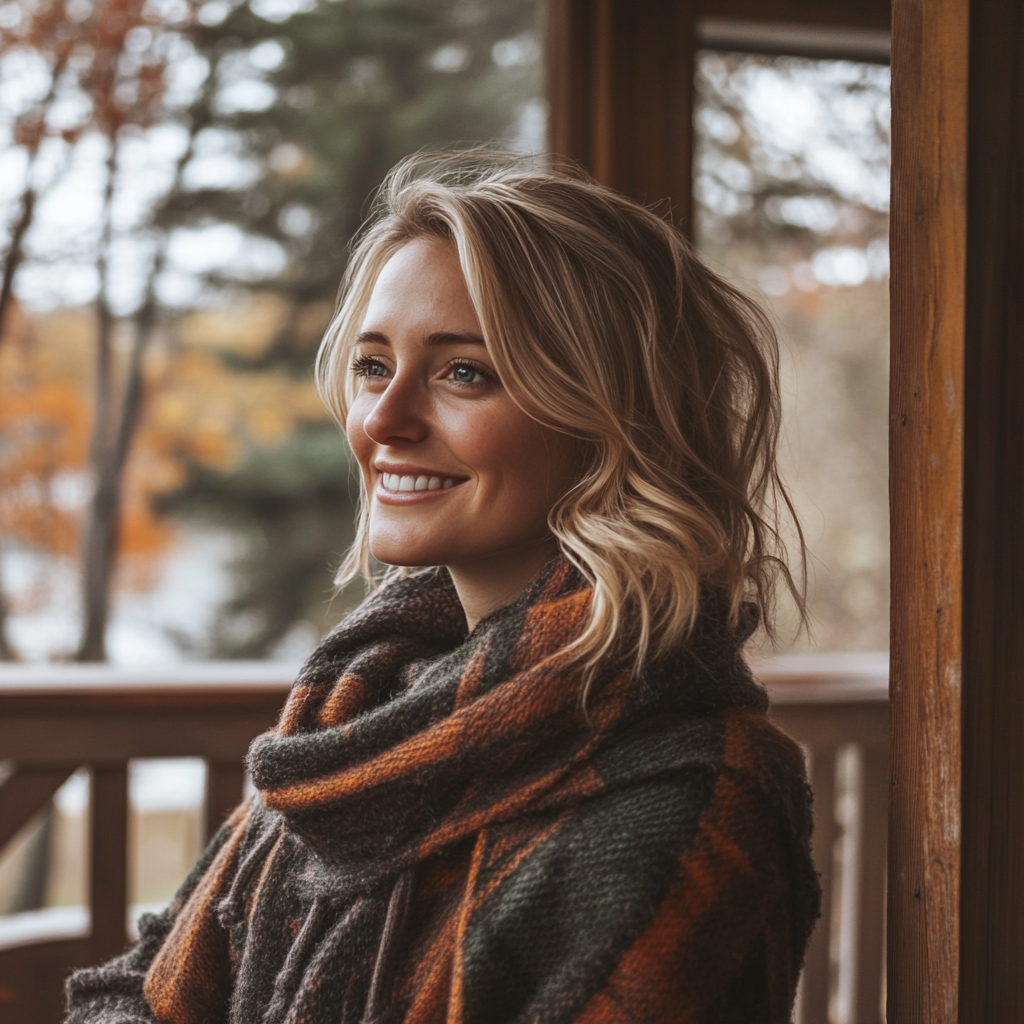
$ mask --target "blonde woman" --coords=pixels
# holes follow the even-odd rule
[[[344,427],[363,480],[358,535],[338,582],[363,574],[376,588],[325,640],[303,668],[275,729],[253,742],[248,763],[259,794],[234,812],[165,914],[144,918],[141,943],[120,959],[69,981],[70,1022],[349,1024],[377,1022],[789,1022],[804,950],[818,909],[819,889],[809,856],[810,807],[800,751],[766,719],[767,698],[746,669],[741,646],[758,623],[771,629],[772,591],[780,577],[793,589],[773,523],[780,490],[774,463],[779,407],[774,336],[761,312],[702,265],[680,234],[658,215],[588,180],[505,163],[453,157],[403,162],[386,182],[375,216],[357,241],[317,369],[322,394]],[[374,562],[392,567],[373,581]]]

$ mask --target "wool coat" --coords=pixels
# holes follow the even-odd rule
[[[514,603],[483,620],[468,636],[459,601],[446,571],[422,572],[381,589],[335,629],[305,664],[275,729],[253,742],[248,763],[259,794],[233,812],[165,913],[143,917],[139,944],[107,965],[77,973],[69,980],[67,1024],[450,1024],[664,1022],[784,1024],[790,1019],[799,971],[821,897],[809,853],[810,801],[801,752],[766,716],[768,701],[740,655],[743,635],[729,629],[721,604],[709,593],[690,643],[638,673],[610,668],[593,681],[583,702],[581,678],[558,652],[585,624],[591,591],[570,563],[556,558]]]

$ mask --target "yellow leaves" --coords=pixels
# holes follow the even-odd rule
[[[185,316],[172,339],[165,339],[152,350],[146,364],[146,398],[143,417],[126,467],[119,552],[123,559],[122,583],[144,587],[154,583],[160,557],[175,539],[173,525],[153,514],[153,499],[182,485],[190,461],[227,470],[252,447],[282,444],[300,424],[328,419],[308,379],[299,380],[279,371],[234,370],[220,354],[258,355],[287,326],[299,337],[317,335],[331,313],[327,306],[304,309],[296,319],[276,296],[259,296],[239,309],[208,311]],[[63,557],[78,553],[82,517],[89,493],[88,439],[92,421],[92,388],[95,329],[91,309],[65,310],[34,318],[15,317],[19,330],[0,344],[0,531],[26,547]]]
[[[25,544],[63,555],[73,553],[78,543],[78,519],[72,506],[74,477],[84,464],[88,409],[81,395],[67,383],[42,381],[0,395],[0,532],[17,537]]]
[[[247,444],[268,445],[281,443],[301,422],[319,422],[327,419],[310,380],[295,380],[278,371],[235,371],[212,352],[183,348],[175,354],[160,390],[153,396],[147,420],[161,431],[178,435],[199,460],[223,467],[235,461]]]
[[[334,311],[333,303],[322,301],[308,303],[299,313],[296,319],[296,334],[297,347],[304,349],[312,347],[318,344],[330,321]]]
[[[285,326],[289,316],[289,306],[282,298],[270,293],[262,293],[228,308],[199,310],[185,315],[178,328],[179,343],[185,348],[212,351],[233,352],[249,358],[261,355]]]

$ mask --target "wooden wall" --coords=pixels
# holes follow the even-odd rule
[[[971,0],[968,120],[964,447],[963,718],[963,803],[960,1021],[1017,1024],[1024,1020],[1024,5],[1018,0]]]
[[[551,105],[550,150],[581,165],[603,183],[646,203],[669,202],[674,220],[689,231],[691,216],[693,49],[694,8],[691,3],[660,0],[550,0],[548,11],[548,91]]]

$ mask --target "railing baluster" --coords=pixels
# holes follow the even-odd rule
[[[821,883],[824,894],[821,917],[817,923],[807,954],[802,985],[801,1010],[802,1024],[825,1024],[828,1020],[830,989],[830,942],[834,847],[837,831],[834,812],[835,796],[836,748],[831,745],[810,747],[810,775],[814,796],[815,818],[812,852],[815,865],[821,876]]]
[[[0,850],[4,847],[31,818],[46,805],[60,787],[74,771],[76,766],[34,766],[17,765],[0,786]]]
[[[224,763],[207,760],[207,767],[205,806],[206,839],[209,840],[227,817],[242,799],[245,779],[245,771],[243,765],[237,761]]]
[[[91,916],[90,959],[94,962],[102,961],[123,952],[127,939],[127,853],[128,789],[127,762],[111,764],[97,764],[92,767],[92,803],[90,849],[90,896]]]
[[[882,1013],[880,997],[882,981],[885,916],[885,894],[888,763],[887,751],[884,745],[865,745],[863,765],[863,797],[861,871],[859,891],[858,978],[856,1009],[857,1024],[880,1024]]]

